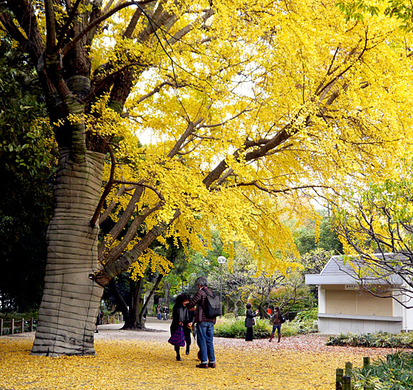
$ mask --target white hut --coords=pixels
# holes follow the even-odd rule
[[[318,299],[319,303],[318,314],[318,326],[321,333],[329,334],[352,333],[359,334],[372,333],[380,331],[394,333],[413,330],[413,309],[408,309],[392,298],[381,298],[361,289],[358,274],[357,261],[352,259],[352,264],[348,261],[344,261],[344,256],[333,256],[324,267],[320,274],[305,275],[305,284],[318,286]],[[400,300],[400,288],[403,282],[401,278],[396,275],[390,275],[385,280],[371,277],[364,279],[363,283],[375,287],[375,294],[385,296],[398,294]],[[401,299],[407,302],[409,298],[402,295]],[[376,253],[375,257],[379,258],[383,256]],[[385,253],[386,258],[394,255]],[[392,286],[389,292],[389,280]]]

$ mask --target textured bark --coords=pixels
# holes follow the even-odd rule
[[[71,161],[68,152],[61,155],[55,190],[55,199],[56,203],[55,212],[48,231],[48,238],[49,242],[44,294],[39,313],[39,322],[33,347],[32,354],[53,356],[58,355],[80,355],[94,354],[94,332],[96,319],[102,294],[102,288],[95,283],[89,278],[89,274],[97,270],[98,266],[97,244],[98,236],[98,228],[90,227],[90,218],[99,202],[104,155],[88,152],[84,163],[78,164]]]

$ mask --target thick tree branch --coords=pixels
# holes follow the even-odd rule
[[[74,47],[76,43],[84,37],[88,32],[113,15],[119,11],[127,7],[134,5],[144,5],[152,2],[157,0],[146,0],[138,2],[132,1],[126,1],[125,3],[119,4],[109,11],[103,15],[94,20],[83,30],[76,36],[64,47],[62,51],[64,56]]]
[[[177,210],[168,222],[164,222],[154,226],[132,249],[114,261],[111,261],[104,265],[104,268],[89,276],[93,280],[101,286],[106,286],[112,278],[129,268],[133,262],[137,260],[144,250],[146,250],[153,241],[158,237],[180,216],[181,212]]]
[[[52,52],[56,47],[56,23],[54,10],[53,5],[53,1],[51,0],[45,0],[46,26],[46,30],[47,34],[46,43],[47,50],[48,52]]]
[[[189,123],[186,130],[185,131],[181,136],[172,149],[168,154],[167,157],[170,158],[174,157],[178,152],[187,138],[190,136],[196,127],[198,125],[203,122],[204,118],[199,118],[197,121]]]

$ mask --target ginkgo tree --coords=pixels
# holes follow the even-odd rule
[[[285,273],[289,266],[289,255],[295,251],[292,235],[281,221],[294,213],[295,217],[313,212],[306,197],[345,186],[378,180],[391,166],[395,155],[411,137],[411,120],[407,97],[411,92],[409,36],[401,32],[390,18],[372,15],[361,21],[346,21],[334,1],[315,2],[310,0],[269,1],[221,0],[210,1],[148,0],[139,1],[63,0],[2,0],[0,18],[2,31],[10,34],[23,51],[27,51],[41,81],[60,154],[55,190],[55,209],[48,233],[48,254],[44,293],[32,354],[94,354],[93,330],[103,286],[132,266],[138,276],[148,267],[154,272],[167,273],[172,264],[147,250],[152,242],[177,237],[185,247],[202,252],[208,247],[210,222],[218,226],[230,263],[234,261],[232,245],[235,236],[256,260],[260,270]],[[150,135],[151,142],[143,141],[143,135]],[[99,225],[111,226],[100,233]]]
[[[376,296],[383,297],[391,297],[407,308],[412,308],[413,266],[413,242],[412,238],[413,226],[412,183],[413,172],[412,160],[410,156],[400,160],[394,173],[381,183],[369,185],[365,191],[350,195],[350,190],[345,197],[337,197],[335,207],[335,222],[336,230],[344,244],[347,254],[352,256],[347,261],[357,258],[353,263],[354,276],[362,289]],[[377,285],[371,280],[381,280],[380,290]]]

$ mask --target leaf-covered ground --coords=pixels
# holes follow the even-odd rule
[[[31,356],[30,351],[33,340],[27,337],[0,337],[0,389],[48,390],[53,389],[117,389],[121,390],[138,389],[285,389],[303,390],[335,388],[334,381],[336,367],[344,367],[345,361],[351,361],[356,365],[361,365],[363,355],[374,357],[392,352],[388,349],[371,349],[324,346],[325,338],[318,336],[301,336],[282,339],[281,343],[270,343],[266,340],[257,340],[249,344],[242,340],[216,339],[216,349],[217,367],[213,369],[198,369],[195,349],[180,362],[175,361],[173,348],[165,341],[167,334],[163,335],[163,339],[147,337],[143,339],[132,339],[125,336],[132,333],[124,331],[118,333],[120,337],[101,337],[96,340],[96,356],[84,357],[60,357],[56,358]]]

